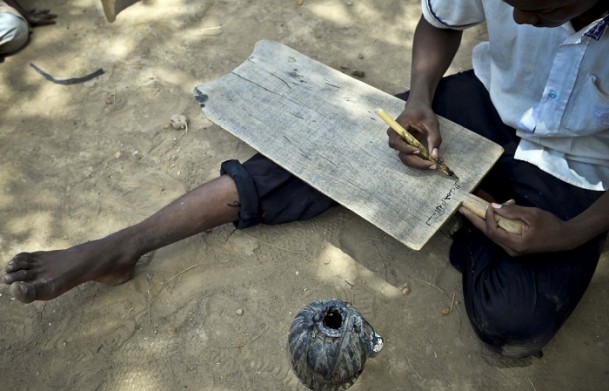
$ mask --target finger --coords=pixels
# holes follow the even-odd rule
[[[457,210],[466,218],[479,230],[483,232],[485,232],[486,224],[485,220],[482,218],[478,216],[468,209],[464,207],[461,207]]]
[[[411,154],[405,153],[400,152],[398,155],[403,164],[407,165],[407,166],[419,169],[437,169],[436,165],[431,161],[424,159],[419,156],[415,154]]]
[[[389,146],[394,149],[398,149],[399,145],[407,144],[392,128],[388,128],[386,132],[387,133]]]
[[[439,148],[442,142],[442,139],[440,133],[436,131],[427,131],[427,143],[430,154],[436,159],[440,159]]]
[[[406,121],[405,125],[403,125],[406,130],[421,143],[426,143],[426,140],[428,136],[428,129],[421,123],[413,123]]]
[[[488,236],[490,237],[494,235],[495,235],[499,228],[498,222],[495,218],[495,211],[493,207],[487,207],[485,217],[485,224]]]
[[[404,112],[395,120],[401,125],[401,126],[416,137],[417,135],[415,134],[419,134],[422,133],[422,129],[413,122],[411,120],[408,116],[403,116]]]
[[[509,233],[503,229],[499,227],[499,223],[496,216],[496,211],[493,205],[498,205],[491,202],[491,207],[487,207],[486,214],[487,229],[489,233],[489,237],[491,237],[494,239],[500,239],[505,245],[506,234],[509,235]]]
[[[398,135],[393,129],[389,128],[387,131],[389,138],[389,147],[398,151],[398,156],[402,163],[410,167],[421,169],[436,169],[435,163],[420,157],[420,150],[416,147],[409,144]]]
[[[389,136],[389,140],[390,140],[397,143],[402,142],[408,144],[406,140],[397,132],[393,129],[392,128],[388,128],[387,131],[387,135]]]
[[[396,132],[391,129],[388,129],[387,133],[389,136],[389,144],[390,148],[397,150],[399,152],[403,152],[408,154],[417,155],[421,153],[418,148],[414,146],[409,144],[400,136]]]
[[[520,240],[522,236],[511,233],[500,227],[496,217],[495,209],[492,206],[487,208],[486,217],[486,222],[487,236],[492,240],[503,248],[510,255],[516,254],[515,248],[518,244],[518,240]]]
[[[420,155],[420,151],[418,148],[408,144],[404,142],[398,142],[394,143],[390,143],[389,145],[390,147],[398,152],[403,153],[407,155]]]
[[[467,218],[471,223],[505,251],[509,256],[517,256],[518,254],[511,246],[511,240],[513,235],[508,233],[508,232],[498,228],[494,216],[494,211],[488,210],[493,208],[487,208],[486,219],[481,218],[469,210],[464,207],[460,207],[459,212]],[[490,222],[494,222],[494,224]]]
[[[510,219],[527,221],[527,216],[529,216],[531,209],[527,207],[520,206],[515,204],[514,200],[510,200],[505,203],[501,204],[495,203],[491,203],[491,207],[494,213],[499,214],[499,215]]]
[[[513,199],[510,199],[502,203],[500,203],[494,202],[494,207],[497,209],[499,209],[504,206],[515,205],[516,203],[517,202]]]
[[[493,210],[488,210],[493,208],[487,208],[485,215],[485,219],[480,217],[465,207],[461,207],[459,210],[473,225],[487,236],[493,240],[496,238],[501,237],[501,234],[497,231],[500,231],[495,220]]]

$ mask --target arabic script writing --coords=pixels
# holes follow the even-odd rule
[[[454,186],[450,188],[449,192],[444,196],[439,205],[435,206],[434,211],[430,217],[426,220],[426,224],[430,226],[430,222],[434,220],[438,217],[444,214],[449,202],[453,197],[457,191],[461,187],[456,181]]]

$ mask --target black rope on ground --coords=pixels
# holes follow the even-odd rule
[[[57,84],[68,85],[74,84],[83,83],[92,79],[105,73],[103,69],[100,68],[92,73],[85,76],[60,80],[56,79],[52,76],[45,72],[31,62],[31,67],[44,77],[47,80]]]

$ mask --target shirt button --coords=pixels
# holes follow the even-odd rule
[[[548,93],[548,97],[553,100],[557,98],[558,96],[557,92],[553,90]]]

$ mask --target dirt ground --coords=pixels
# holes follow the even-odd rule
[[[386,340],[380,356],[369,360],[354,390],[602,390],[609,381],[609,257],[605,251],[591,286],[576,311],[546,349],[543,359],[505,360],[488,353],[474,336],[461,303],[460,275],[448,263],[449,236],[440,232],[422,251],[413,252],[344,208],[338,207],[313,220],[276,227],[257,227],[240,231],[225,225],[155,252],[141,261],[134,279],[116,288],[88,282],[53,301],[24,305],[12,299],[6,287],[0,287],[0,390],[305,390],[292,373],[286,354],[287,333],[294,315],[309,301],[337,297],[351,302]],[[0,267],[18,252],[64,248],[107,234],[143,219],[187,190],[217,176],[220,163],[229,158],[247,159],[255,151],[206,119],[192,96],[193,87],[229,72],[246,59],[259,39],[278,40],[317,60],[348,73],[364,71],[363,81],[392,94],[408,89],[410,42],[421,10],[417,0],[306,0],[299,6],[296,0],[142,0],[121,11],[113,24],[106,22],[99,0],[21,1],[28,8],[49,8],[59,15],[56,25],[35,29],[29,47],[0,64]],[[60,80],[83,75],[102,67],[106,74],[85,83],[68,86],[48,82],[30,67],[31,62]],[[449,73],[470,67],[469,48],[485,34],[481,28],[466,33],[464,46]],[[188,131],[171,129],[166,126],[174,113],[188,117]]]

